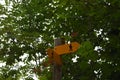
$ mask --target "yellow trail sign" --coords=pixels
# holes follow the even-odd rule
[[[63,45],[57,46],[54,48],[54,52],[59,55],[71,53],[77,51],[78,47],[79,49],[80,44],[76,42],[73,42],[69,44],[65,44]]]
[[[59,65],[62,65],[62,60],[60,55],[71,53],[77,51],[78,47],[79,49],[80,44],[76,42],[73,42],[69,44],[65,44],[63,45],[57,46],[53,49],[49,48],[48,50],[47,48],[47,54],[49,58],[49,60],[51,63],[55,63]]]
[[[49,58],[50,63],[55,63],[61,65],[62,65],[62,61],[60,56],[53,51],[54,50],[50,48],[48,49],[47,50],[47,54]]]

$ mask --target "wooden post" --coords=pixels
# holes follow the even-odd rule
[[[53,80],[62,80],[62,65],[59,65],[55,63],[53,63]],[[64,38],[57,38],[59,39],[55,39],[54,42],[54,46],[58,46],[64,44],[65,44],[65,42]]]

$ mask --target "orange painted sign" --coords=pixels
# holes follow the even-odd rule
[[[62,65],[62,61],[61,56],[57,55],[59,54],[54,53],[54,57],[53,58],[55,63],[59,65]]]
[[[49,58],[49,60],[51,63],[55,63],[59,65],[62,65],[62,60],[60,55],[71,53],[75,52],[76,50],[77,52],[78,47],[79,49],[80,44],[76,42],[73,42],[69,44],[65,44],[63,45],[57,46],[53,49],[49,48],[48,50],[47,48],[47,54]]]
[[[47,51],[47,54],[49,58],[52,58],[53,56],[53,52],[54,54],[53,49],[49,48],[45,51]]]
[[[48,49],[47,50],[47,54],[49,58],[49,62],[51,63],[55,63],[59,65],[62,65],[62,61],[60,56],[53,51],[54,50],[50,48]]]
[[[79,49],[80,44],[76,42],[73,42],[69,44],[65,44],[63,45],[57,46],[54,48],[54,52],[58,54],[59,55],[65,54],[72,53],[76,51],[77,51],[78,47]]]

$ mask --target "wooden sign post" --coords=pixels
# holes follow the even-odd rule
[[[80,45],[79,43],[75,42],[73,42],[69,44],[65,44],[65,40],[62,38],[58,38],[60,39],[55,39],[54,42],[54,49],[49,48],[48,50],[47,48],[47,54],[49,58],[49,62],[53,64],[52,67],[53,65],[53,79],[51,80],[62,80],[62,62],[61,55],[65,54],[69,54],[74,52],[77,51]]]
[[[58,65],[57,63],[53,63],[53,80],[62,80],[62,65]],[[62,38],[58,38],[60,39],[55,39],[54,41],[54,45],[55,47],[61,45],[65,44],[65,40]],[[60,59],[61,59],[61,56],[57,56],[57,53],[56,56],[52,56],[54,57],[55,60],[55,58]],[[59,61],[59,60],[58,59],[58,61]]]

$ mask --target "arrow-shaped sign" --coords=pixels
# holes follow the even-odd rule
[[[79,49],[80,44],[76,42],[73,42],[69,44],[65,44],[63,45],[57,46],[53,49],[49,48],[48,50],[47,48],[47,52],[49,59],[50,62],[55,63],[59,65],[63,65],[62,64],[61,56],[60,55],[71,53],[75,52],[76,50],[77,52],[78,47]]]
[[[54,48],[54,52],[58,54],[59,55],[65,54],[72,53],[76,51],[77,51],[78,47],[79,49],[80,44],[76,42],[73,42],[69,44],[65,44],[63,45],[57,46]]]

